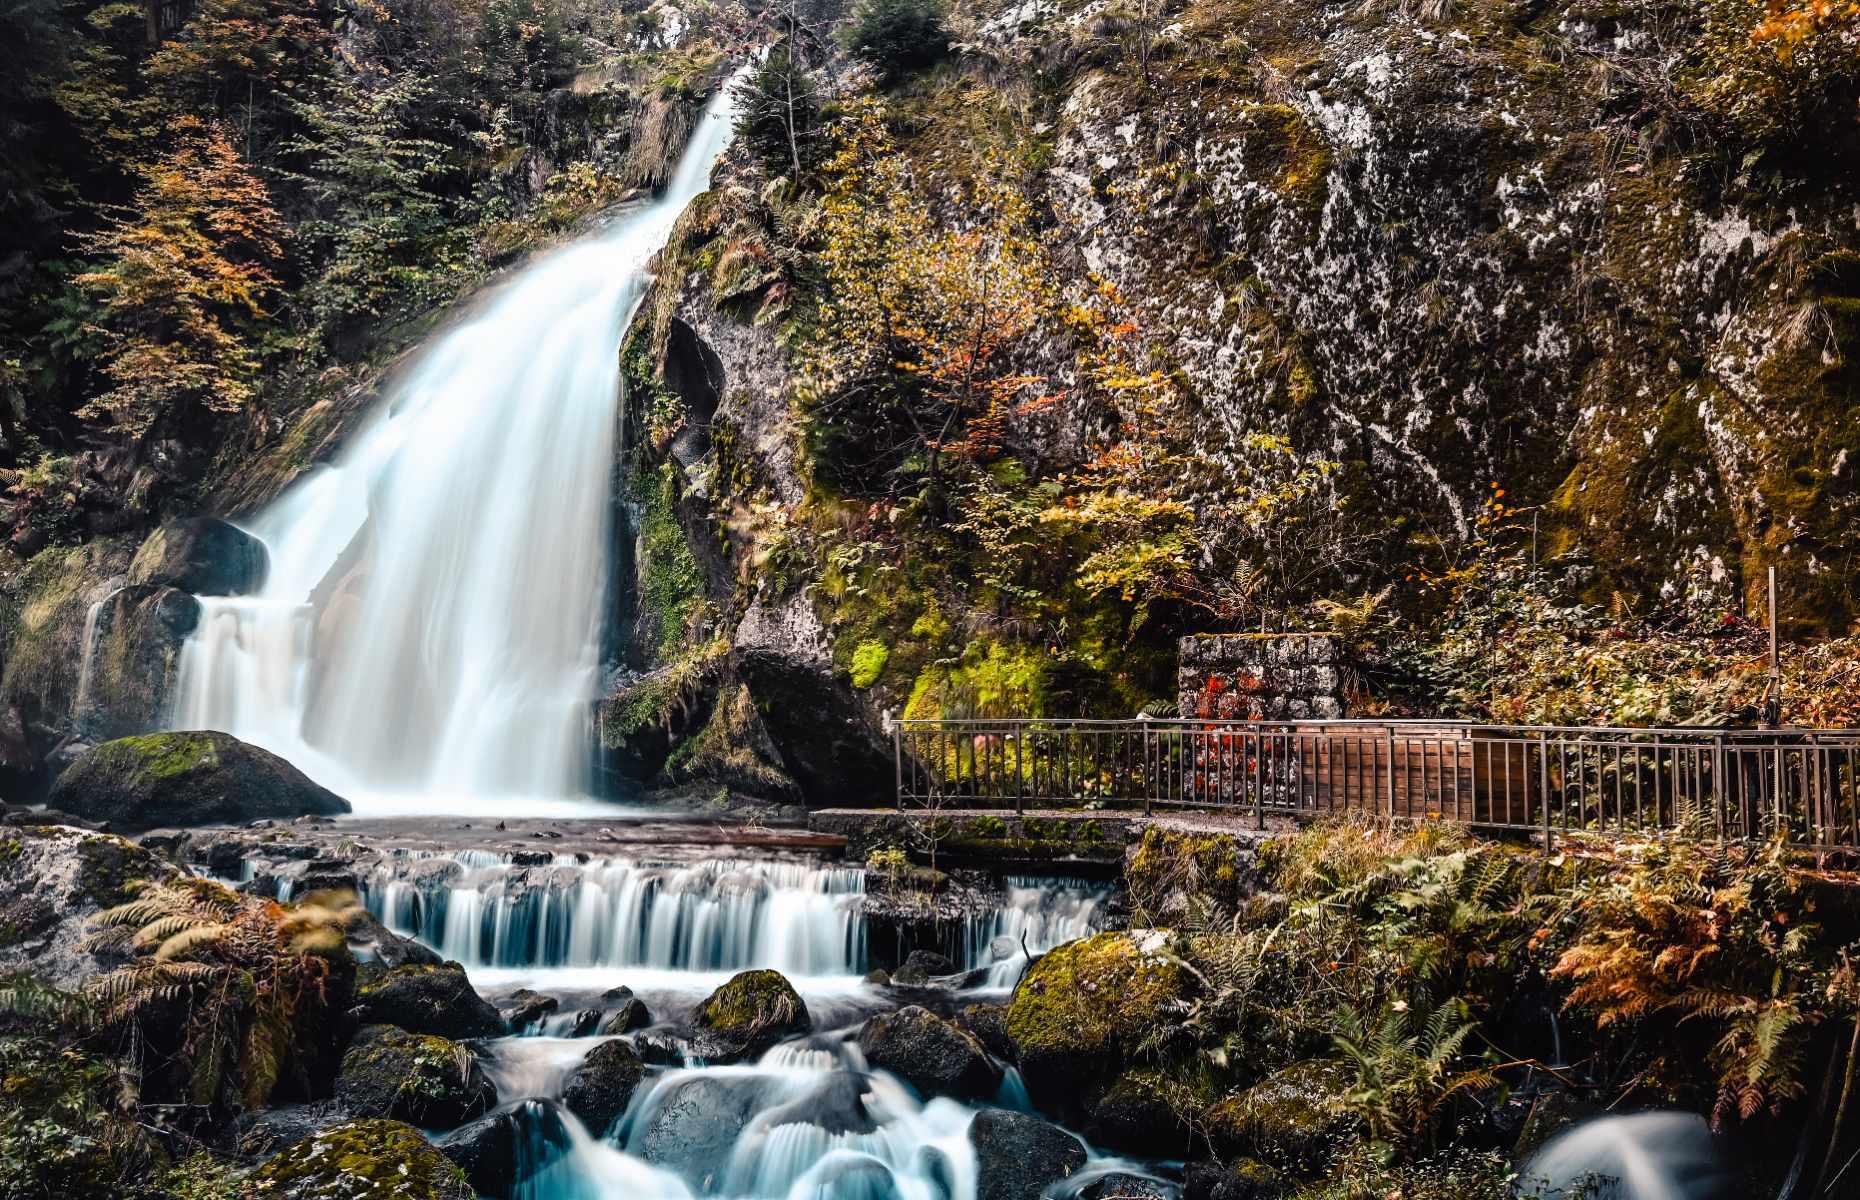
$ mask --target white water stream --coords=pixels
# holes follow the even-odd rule
[[[418,355],[335,465],[308,475],[244,526],[268,545],[271,571],[260,594],[202,600],[202,622],[182,649],[174,727],[222,730],[278,753],[370,815],[423,812],[564,815],[591,810],[589,704],[596,693],[612,519],[611,478],[616,440],[619,342],[650,279],[647,267],[687,203],[702,191],[731,134],[733,104],[728,87],[708,106],[665,193],[615,219],[607,229],[527,266],[481,309]]]

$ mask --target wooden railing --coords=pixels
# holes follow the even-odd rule
[[[1727,838],[1759,837],[1779,828],[1792,842],[1813,847],[1860,847],[1860,730],[1745,730],[1498,726],[1451,722],[1379,721],[1248,722],[1194,721],[903,720],[894,725],[898,806],[1036,808],[1099,801],[1110,807],[1239,809],[1254,816],[1350,813],[1409,818],[1438,817],[1481,827],[1539,832],[1547,841],[1564,832],[1632,833],[1686,826]]]

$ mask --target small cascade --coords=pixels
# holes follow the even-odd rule
[[[684,862],[535,855],[518,857],[476,850],[446,854],[410,853],[389,859],[362,880],[363,899],[372,913],[394,932],[419,938],[447,957],[475,968],[638,968],[658,971],[729,972],[763,966],[802,977],[857,977],[869,969],[863,870],[805,862],[724,858]],[[951,951],[958,965],[990,989],[1010,989],[1025,969],[1028,952],[1036,954],[1099,929],[1110,888],[1077,879],[1019,876],[1004,880],[1002,904],[967,918]]]
[[[1556,1200],[1729,1200],[1740,1193],[1704,1118],[1696,1113],[1669,1111],[1603,1117],[1584,1123],[1555,1137],[1529,1161],[1521,1173],[1520,1183],[1529,1195]]]
[[[1080,880],[1014,876],[1004,880],[1005,903],[993,912],[974,915],[964,931],[961,961],[971,969],[986,968],[985,988],[1011,989],[1026,969],[1030,954],[1037,955],[1062,944],[1091,934],[1102,928],[1102,908],[1111,895],[1109,887]]]
[[[801,976],[859,975],[865,969],[864,925],[856,904],[864,879],[861,870],[800,863],[722,859],[676,864],[564,857],[524,866],[502,856],[470,853],[393,861],[363,882],[364,901],[389,929],[419,938],[467,967],[632,967],[704,972],[766,967]]]

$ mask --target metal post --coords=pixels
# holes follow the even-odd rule
[[[1540,798],[1542,809],[1542,830],[1544,851],[1547,856],[1552,852],[1553,840],[1550,792],[1550,778],[1548,768],[1548,753],[1547,734],[1540,730],[1537,735],[1539,754]]]
[[[896,782],[896,805],[899,812],[904,811],[903,754],[901,732],[901,720],[894,714],[889,714],[893,737],[894,749],[894,766]]]
[[[1775,729],[1780,727],[1782,711],[1782,678],[1779,654],[1777,567],[1771,564],[1767,570],[1768,592],[1769,677],[1763,704],[1762,719],[1766,728]]]

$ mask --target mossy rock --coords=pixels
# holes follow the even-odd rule
[[[501,1036],[507,1029],[497,1010],[474,990],[462,966],[454,962],[437,963],[409,962],[391,969],[365,968],[360,979],[352,1015],[360,1024],[390,1024],[413,1033],[428,1033],[455,1039]]]
[[[962,1028],[918,1006],[912,1006],[870,1018],[859,1032],[858,1043],[869,1066],[896,1074],[925,1097],[941,1095],[974,1100],[990,1099],[999,1089],[1004,1074],[977,1039]]]
[[[757,1055],[784,1039],[810,1031],[813,1023],[801,998],[786,978],[774,970],[752,970],[736,975],[707,998],[695,1013],[699,1049],[705,1058],[720,1061],[733,1061]]]
[[[1159,1070],[1139,1069],[1125,1072],[1095,1103],[1083,1131],[1094,1145],[1156,1159],[1182,1159],[1194,1148],[1196,1122],[1214,1098],[1203,1087],[1173,1079]]]
[[[452,1040],[428,1034],[412,1034],[388,1025],[363,1027],[342,1059],[335,1093],[353,1117],[403,1119],[423,1129],[449,1130],[486,1113],[497,1105],[497,1091],[469,1050]]]
[[[159,733],[108,741],[82,754],[55,782],[49,800],[51,807],[125,831],[244,822],[263,818],[290,819],[305,815],[337,815],[351,811],[347,802],[309,779],[284,759],[224,733],[201,731]]]
[[[357,1120],[332,1127],[291,1146],[261,1166],[247,1181],[245,1196],[251,1200],[475,1200],[475,1194],[462,1171],[410,1125],[390,1120]]]
[[[243,595],[258,591],[268,572],[268,551],[262,542],[226,521],[206,516],[170,522],[153,532],[137,550],[128,569],[128,583],[162,585],[197,595]]]
[[[570,1076],[562,1094],[563,1104],[598,1138],[625,1112],[646,1071],[645,1065],[627,1041],[613,1039],[596,1044]]]
[[[1061,946],[1035,961],[1016,987],[1008,1009],[1007,1029],[1019,1052],[1021,1071],[1036,1101],[1072,1115],[1090,1105],[1112,1079],[1121,1074],[1138,1047],[1157,1027],[1178,1017],[1182,1004],[1193,995],[1193,980],[1171,948],[1169,935],[1156,931],[1107,932]]]
[[[134,894],[132,885],[143,879],[168,879],[180,875],[178,869],[148,850],[116,836],[60,826],[26,826],[0,830],[0,972],[27,971],[60,988],[75,988],[90,976],[117,963],[115,955],[97,952],[87,941],[87,921],[99,911],[127,902]]]
[[[1253,1158],[1290,1174],[1313,1175],[1329,1167],[1340,1145],[1354,1134],[1354,1119],[1339,1109],[1335,1100],[1347,1090],[1350,1081],[1343,1067],[1333,1060],[1309,1059],[1291,1065],[1245,1091],[1211,1107],[1203,1119],[1208,1138],[1220,1155]]]

